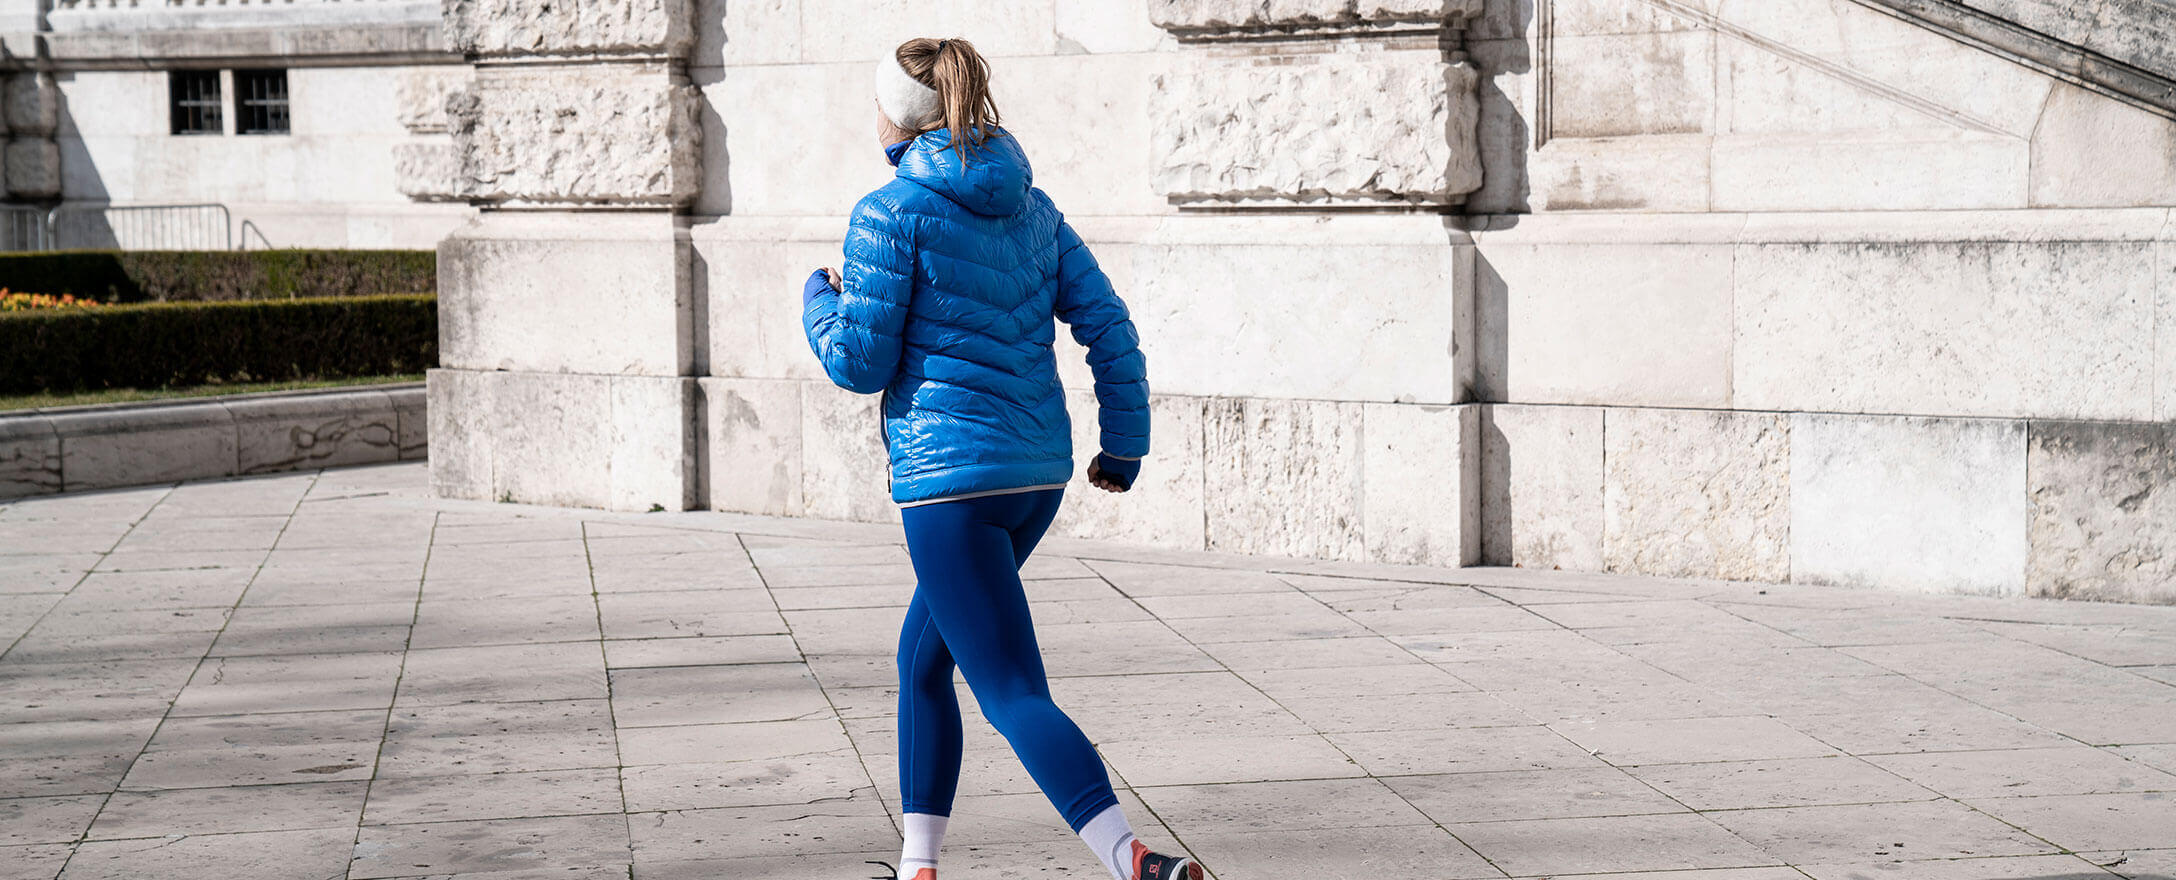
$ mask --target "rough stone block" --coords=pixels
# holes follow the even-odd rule
[[[61,95],[52,73],[44,71],[21,71],[4,76],[5,88],[4,97],[6,130],[16,137],[50,137],[57,132]]]
[[[2153,339],[2153,243],[2120,241],[1986,242],[1933,241],[1747,245],[1737,249],[1734,374],[1735,405],[1747,409],[2142,420],[2151,418]]]
[[[1204,491],[1208,550],[1357,561],[1365,557],[1361,515],[1360,404],[1307,400],[1213,398],[1208,401],[1203,446]]]
[[[2028,518],[2026,433],[2023,421],[1798,414],[1790,417],[1792,581],[1913,591],[2017,595],[2024,593]]]
[[[1154,386],[1162,392],[1206,396],[1284,397],[1422,403],[1456,403],[1466,400],[1471,383],[1471,339],[1470,252],[1432,218],[1345,217],[1186,218],[1168,221],[1134,246],[1096,241],[1095,252],[1104,265],[1130,261],[1134,286],[1122,291],[1140,333]],[[1233,352],[1263,354],[1234,369]]]
[[[61,440],[46,417],[37,415],[11,415],[0,419],[0,499],[61,492],[63,488]]]
[[[487,201],[677,205],[693,201],[701,186],[701,128],[696,117],[701,95],[691,86],[676,84],[663,69],[590,66],[496,69],[447,101],[447,112],[461,164],[464,196]]]
[[[1195,35],[1219,32],[1301,28],[1348,27],[1402,23],[1438,23],[1471,18],[1480,14],[1483,0],[1371,0],[1359,4],[1347,0],[1149,0],[1149,18],[1158,26],[1180,34]]]
[[[1209,207],[1239,203],[1304,206],[1332,203],[1453,204],[1482,184],[1476,141],[1477,75],[1469,65],[1440,62],[1435,53],[1388,52],[1277,59],[1292,63],[1252,64],[1236,59],[1199,59],[1161,78],[1150,102],[1157,188],[1178,203]]]
[[[1651,409],[1610,409],[1605,416],[1604,561],[1608,571],[1667,576],[1782,581],[1790,577],[1791,509],[1791,429],[1784,414]]]
[[[609,214],[524,212],[487,214],[451,234],[439,247],[440,363],[462,369],[558,371],[603,374],[681,375],[693,359],[687,243],[670,216],[659,212]]]
[[[1480,430],[1482,481],[1480,507],[1483,564],[1582,571],[1603,571],[1604,408],[1491,404],[1484,407]]]
[[[2137,602],[2176,603],[2176,464],[2176,423],[2030,422],[2027,471],[2031,504],[2030,547],[2025,578],[2026,591],[2034,596]]]
[[[2032,136],[2031,204],[2036,207],[2105,206],[2119,207],[2176,205],[2176,121],[2063,83],[2058,83]]]
[[[704,496],[708,509],[782,516],[802,514],[802,388],[806,383],[793,380],[700,378],[705,436]]]
[[[1479,439],[1479,407],[1388,404],[1363,404],[1362,415],[1361,507],[1365,556],[1373,562],[1461,567],[1478,561],[1481,532],[1479,525],[1480,450]]]
[[[447,113],[448,100],[454,95],[467,89],[473,81],[473,70],[467,67],[438,66],[409,68],[397,79],[395,104],[398,122],[413,134],[435,134],[450,132],[450,120]]]
[[[1855,211],[1940,210],[2025,208],[2031,156],[2029,144],[2014,137],[1969,131],[1930,131],[1908,139],[1888,134],[1826,134],[1787,138],[1718,138],[1712,154],[1712,209],[1719,211]]]
[[[429,373],[433,486],[440,495],[553,505],[627,510],[686,509],[694,505],[694,380],[674,377],[611,376],[441,369]]]
[[[464,199],[467,192],[466,179],[461,169],[462,155],[452,143],[430,142],[398,144],[394,146],[394,173],[397,188],[401,194],[420,201],[450,201]]]
[[[4,171],[8,193],[19,198],[36,199],[51,198],[60,195],[62,183],[59,146],[51,139],[18,137],[8,140],[4,158]]]
[[[126,411],[102,410],[48,415],[51,425],[65,440],[62,446],[63,489],[68,492],[180,480],[233,475],[239,471],[236,426],[228,409],[217,402]]]
[[[802,388],[802,498],[806,515],[817,518],[874,522],[898,522],[900,513],[889,492],[889,457],[885,442],[880,408],[881,395],[856,395],[825,382],[809,382]]]
[[[1708,30],[1592,36],[1557,36],[1552,40],[1550,62],[1555,70],[1551,83],[1550,137],[1592,138],[1711,132],[1715,113],[1714,78],[1716,35]]]
[[[522,55],[583,54],[597,52],[684,55],[694,44],[693,0],[623,0],[571,3],[548,0],[446,0],[443,20],[448,40],[455,51],[478,55]]]
[[[227,403],[237,431],[239,473],[248,474],[393,461],[400,457],[398,416],[389,397],[381,391],[368,390],[349,393],[251,399]]]
[[[1565,403],[1631,406],[1724,407],[1731,405],[1731,345],[1732,249],[1726,245],[1661,243],[1617,244],[1570,241],[1528,244],[1482,234],[1474,273],[1478,371],[1484,399],[1526,403]]]
[[[1091,390],[1082,387],[1066,392],[1073,437],[1074,476],[1067,488],[1068,496],[1053,525],[1054,532],[1074,537],[1115,540],[1182,549],[1204,548],[1202,430],[1207,399],[1157,394],[1151,398],[1151,453],[1144,459],[1142,473],[1134,488],[1123,494],[1108,493],[1087,483],[1084,470],[1100,449],[1096,401]]]

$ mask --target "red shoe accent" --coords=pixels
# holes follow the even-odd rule
[[[935,868],[926,868],[918,869],[912,880],[936,880],[937,875]]]
[[[1132,874],[1135,880],[1162,880],[1162,878],[1148,878],[1143,876],[1142,869],[1144,858],[1152,852],[1142,843],[1137,839],[1132,842],[1133,868]]]

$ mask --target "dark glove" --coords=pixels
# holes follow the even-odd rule
[[[1139,475],[1141,464],[1141,459],[1126,459],[1118,458],[1099,452],[1093,461],[1094,469],[1118,484],[1121,490],[1129,490]]]
[[[822,292],[834,292],[825,269],[819,268],[812,273],[805,283],[802,295],[804,309],[806,309],[813,299]]]

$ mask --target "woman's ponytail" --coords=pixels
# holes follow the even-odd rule
[[[900,45],[896,51],[897,62],[911,77],[937,91],[942,117],[925,122],[921,132],[949,128],[952,146],[962,150],[979,145],[993,134],[999,122],[999,113],[989,91],[989,69],[985,60],[967,40],[955,38],[942,39],[916,38]]]

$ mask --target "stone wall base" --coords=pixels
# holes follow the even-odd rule
[[[694,378],[448,369],[433,369],[427,375],[432,442],[431,477],[433,490],[440,496],[620,510],[685,510],[696,506]]]
[[[2176,424],[1499,404],[1480,407],[1482,562],[1496,565],[1872,587],[1913,591],[2176,603]]]
[[[1152,449],[1138,488],[1122,496],[1100,492],[1077,476],[1053,533],[1171,547],[1331,559],[1458,565],[1477,561],[1480,547],[1474,498],[1479,482],[1478,407],[1159,395],[1152,401]],[[898,509],[889,499],[877,396],[854,395],[817,380],[706,378],[699,380],[707,457],[702,495],[706,507],[724,511],[884,522],[898,521]],[[1089,389],[1070,390],[1076,469],[1084,469],[1096,446],[1095,401]]]

